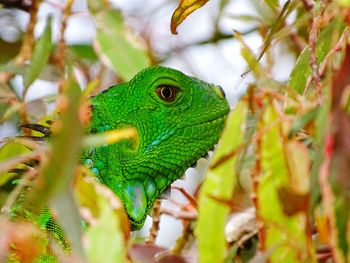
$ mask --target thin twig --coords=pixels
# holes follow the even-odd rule
[[[316,52],[316,44],[318,36],[320,29],[322,17],[325,9],[328,2],[328,0],[324,0],[322,3],[321,9],[313,19],[312,22],[309,37],[309,43],[310,61],[310,65],[312,72],[311,76],[311,80],[314,84],[315,89],[319,99],[319,103],[321,103],[320,100],[320,82],[321,78],[319,73],[319,69]]]
[[[173,189],[175,189],[181,192],[186,198],[193,207],[197,208],[198,206],[197,200],[189,193],[182,187],[174,186],[170,187]]]
[[[163,54],[159,60],[157,60],[158,63],[162,62],[169,58],[172,54],[176,53],[180,53],[189,48],[196,46],[210,45],[218,43],[222,41],[229,40],[234,40],[234,35],[232,34],[228,34],[220,32],[215,32],[214,35],[207,39],[196,42],[195,42],[188,44],[184,44],[184,45],[173,48],[171,52],[166,52],[168,53]],[[243,36],[248,35],[255,32],[260,28],[256,27],[253,27],[245,31],[239,33]]]
[[[183,225],[183,230],[181,236],[176,240],[176,244],[175,245],[171,250],[174,255],[181,255],[181,253],[185,246],[188,242],[191,235],[193,231],[193,224],[190,223],[192,222],[185,221]]]
[[[154,244],[158,235],[159,229],[160,217],[161,211],[160,213],[161,202],[158,198],[154,203],[154,205],[152,213],[152,218],[153,220],[152,225],[149,232],[149,236],[145,242],[147,244]]]
[[[171,216],[177,219],[195,220],[196,220],[198,216],[197,212],[193,211],[178,211],[171,209],[166,208],[162,208],[161,211],[162,214],[166,214]]]
[[[20,50],[18,54],[14,60],[14,65],[17,66],[22,64],[31,57],[34,44],[34,30],[37,20],[37,15],[40,1],[31,1],[31,6],[29,10],[30,16],[30,20],[28,26],[27,31],[24,37],[23,43]],[[18,101],[20,106],[19,108],[19,112],[20,118],[22,123],[27,123],[29,118],[25,108],[25,104],[23,103],[24,97],[23,95],[22,99],[22,103],[19,98]],[[2,72],[0,75],[0,80],[2,83],[6,83],[12,79],[16,75],[8,72]],[[29,135],[31,134],[26,134]]]
[[[284,5],[275,22],[267,36],[259,53],[259,54],[256,59],[258,61],[260,61],[270,46],[271,43],[276,32],[284,25],[284,21],[288,13],[289,8],[291,1],[292,0],[288,0]],[[242,73],[241,75],[242,77],[246,76],[250,71],[251,73],[251,69],[248,69],[248,70]]]
[[[323,61],[318,68],[319,72],[318,73],[319,76],[323,76],[324,75],[328,65],[330,58],[337,52],[341,51],[342,47],[343,44],[347,37],[349,33],[350,32],[346,29],[345,29],[335,46],[330,50],[326,56]],[[312,76],[310,76],[307,80],[305,88],[303,94],[304,97],[309,90],[312,82]]]
[[[69,17],[71,14],[71,9],[73,2],[73,0],[68,0],[63,11],[62,17],[62,21],[60,30],[61,36],[58,46],[58,53],[57,51],[58,57],[58,68],[59,68],[61,72],[63,72],[65,64],[66,52],[66,45],[64,37],[64,34],[66,30],[67,25],[67,21]]]
[[[27,31],[24,37],[24,40],[21,49],[19,53],[15,59],[15,65],[20,65],[24,63],[25,61],[31,57],[35,40],[34,39],[34,29],[37,22],[37,15],[40,1],[32,1],[30,11],[30,20],[29,22]]]

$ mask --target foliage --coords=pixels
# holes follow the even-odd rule
[[[194,197],[182,191],[190,202],[180,212],[172,214],[161,209],[160,213],[168,213],[183,220],[183,233],[172,250],[157,247],[153,243],[158,231],[159,207],[155,206],[154,221],[147,244],[143,239],[139,245],[130,236],[128,222],[119,199],[108,189],[95,180],[88,170],[76,163],[82,147],[110,143],[135,136],[134,129],[125,129],[101,136],[83,135],[83,127],[88,121],[87,98],[104,88],[110,73],[114,83],[128,80],[144,67],[164,61],[169,55],[176,56],[179,49],[175,48],[168,54],[161,54],[152,49],[146,34],[139,34],[127,25],[128,19],[107,1],[88,1],[89,14],[95,22],[96,34],[93,43],[67,44],[64,35],[69,26],[68,19],[75,15],[72,6],[75,1],[67,0],[63,6],[54,6],[61,11],[60,40],[52,42],[52,18],[47,18],[42,35],[35,41],[34,28],[38,20],[38,9],[49,1],[4,1],[1,11],[14,7],[29,13],[30,18],[26,31],[18,41],[9,43],[0,39],[0,49],[8,51],[0,53],[0,123],[24,124],[39,123],[50,127],[55,138],[44,143],[29,138],[45,135],[46,130],[33,131],[24,125],[18,132],[26,137],[0,138],[0,262],[49,262],[53,261],[98,262],[102,258],[107,262],[144,262],[156,256],[158,261],[183,262],[183,258],[198,258],[199,262],[237,262],[253,260],[257,262],[350,262],[350,149],[349,138],[350,130],[349,101],[350,73],[349,1],[279,1],[248,1],[257,11],[257,15],[241,14],[230,18],[255,26],[248,32],[237,32],[226,34],[220,31],[219,21],[230,16],[224,12],[230,1],[221,0],[213,27],[215,31],[209,39],[182,48],[206,45],[218,46],[221,41],[232,38],[241,44],[241,55],[247,65],[247,71],[242,76],[250,74],[254,77],[228,118],[222,138],[211,161],[206,178]],[[171,32],[175,34],[179,25],[191,19],[190,14],[200,8],[205,10],[207,1],[181,0],[169,20]],[[59,233],[48,238],[39,226],[49,217],[36,218],[37,225],[18,219],[49,205],[54,217],[62,228]],[[272,71],[281,64],[274,50],[282,46],[286,52],[295,56],[295,63],[288,80],[280,81]],[[26,99],[28,92],[38,80],[46,80],[57,84],[59,93],[32,101]],[[245,35],[253,32],[258,34],[265,41],[257,55],[246,42]],[[18,90],[14,81],[19,75],[23,81],[22,90]],[[29,188],[28,195],[23,195],[23,190]],[[76,80],[83,75],[84,82]],[[238,222],[234,218],[243,214]],[[198,243],[193,245],[192,236]]]

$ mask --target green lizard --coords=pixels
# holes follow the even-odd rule
[[[122,200],[133,231],[141,228],[156,199],[177,179],[183,175],[186,169],[195,164],[199,158],[205,156],[218,140],[224,125],[224,121],[229,111],[229,106],[225,98],[225,94],[219,86],[206,83],[198,79],[188,76],[177,70],[158,66],[146,69],[137,74],[131,81],[111,87],[90,99],[91,119],[85,133],[99,133],[125,127],[135,127],[138,135],[136,140],[126,140],[111,144],[85,150],[80,158],[81,162],[91,169],[102,183],[106,185]],[[28,220],[36,222],[63,247],[66,252],[70,253],[70,246],[65,237],[63,230],[53,219],[49,210],[45,209],[38,216],[31,213],[24,213]],[[22,126],[41,132],[49,137],[51,133],[49,127],[33,124]],[[56,262],[55,256],[49,253],[40,255],[38,262]],[[18,210],[14,209],[13,213],[15,217]]]
[[[140,229],[143,225],[148,213],[153,206],[154,202],[169,185],[183,175],[186,169],[195,164],[199,158],[204,157],[218,140],[224,125],[224,120],[229,110],[229,106],[225,98],[225,94],[219,86],[209,84],[195,78],[187,76],[181,72],[173,69],[158,66],[146,69],[137,74],[131,81],[114,86],[91,98],[92,118],[87,130],[88,133],[98,133],[119,128],[131,126],[135,127],[138,133],[138,142],[125,141],[87,150],[82,157],[82,162],[92,170],[100,180],[117,194],[123,202],[133,230]]]
[[[135,127],[138,135],[136,141],[126,140],[111,144],[85,150],[79,160],[93,171],[102,183],[106,185],[122,200],[133,231],[141,228],[156,199],[177,179],[181,177],[188,168],[196,163],[198,159],[206,155],[218,140],[224,125],[224,120],[229,110],[229,106],[225,98],[225,94],[219,86],[206,83],[198,79],[187,76],[181,72],[173,69],[158,66],[143,70],[128,82],[113,86],[90,99],[91,119],[85,133],[100,133],[125,127]],[[23,126],[42,132],[50,137],[51,131],[45,126],[28,124]],[[46,218],[48,225],[55,225],[48,213],[41,213],[40,218]],[[48,231],[61,233],[57,228]],[[46,227],[45,221],[41,226]]]

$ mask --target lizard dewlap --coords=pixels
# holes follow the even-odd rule
[[[154,202],[171,183],[182,176],[186,170],[209,151],[218,140],[224,125],[224,120],[230,109],[221,88],[186,75],[179,71],[163,67],[152,67],[142,71],[134,77],[131,81],[114,86],[91,99],[92,116],[91,121],[87,129],[87,133],[99,133],[125,127],[135,127],[138,135],[137,142],[123,141],[88,150],[83,154],[82,161],[95,173],[99,180],[113,190],[123,202],[131,223],[132,229],[136,230],[142,227],[148,213],[153,206]]]

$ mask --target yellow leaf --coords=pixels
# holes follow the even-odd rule
[[[172,16],[171,21],[170,29],[173,34],[177,34],[177,30],[178,25],[182,23],[184,19],[185,19],[193,12],[202,6],[207,2],[210,0],[181,0],[178,7],[177,7]]]
[[[290,171],[289,186],[293,191],[293,192],[301,194],[305,194],[309,193],[310,183],[309,173],[310,167],[310,160],[308,156],[308,152],[305,145],[297,141],[291,141],[286,143],[284,148],[286,159],[289,170]]]

